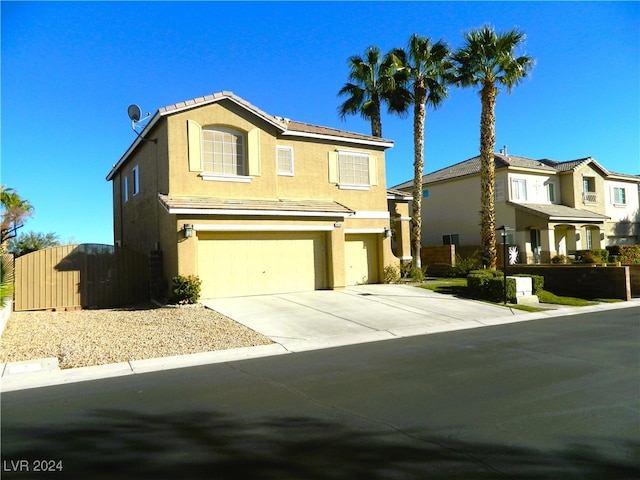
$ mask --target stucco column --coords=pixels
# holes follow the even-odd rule
[[[412,259],[410,243],[410,224],[409,207],[407,203],[396,203],[394,215],[392,219],[393,224],[392,225],[395,233],[396,255],[400,260],[409,261]]]
[[[541,242],[542,246],[541,259],[540,259],[542,263],[550,262],[551,257],[555,255],[555,229],[551,226],[546,230],[541,230]]]
[[[327,234],[328,240],[328,272],[329,288],[334,289],[340,289],[345,288],[346,284],[345,259],[345,236],[343,227],[336,227]]]

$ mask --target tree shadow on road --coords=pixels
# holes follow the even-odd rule
[[[424,432],[406,434],[389,429],[369,430],[311,418],[291,417],[245,420],[220,414],[189,412],[155,415],[118,410],[99,410],[81,423],[70,425],[55,425],[42,429],[22,429],[15,427],[3,428],[3,474],[5,478],[108,479],[299,479],[304,480],[327,479],[466,479],[515,478],[519,479],[560,478],[600,479],[607,478],[640,478],[640,467],[637,462],[640,444],[615,446],[621,454],[615,459],[609,459],[591,447],[574,445],[565,450],[545,452],[498,444],[481,444],[448,439]],[[10,471],[11,461],[24,460],[63,460],[63,472],[41,474]]]

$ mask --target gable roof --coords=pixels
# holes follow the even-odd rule
[[[223,91],[217,93],[180,102],[159,108],[118,162],[114,164],[106,179],[111,180],[120,167],[143,140],[142,139],[154,126],[163,117],[220,102],[224,100],[232,102],[276,128],[280,135],[336,141],[387,149],[395,145],[392,140],[326,127],[314,125],[302,122],[292,121],[283,117],[273,116],[263,111],[254,105],[229,91]]]
[[[608,171],[591,157],[561,162],[548,159],[537,160],[508,154],[494,153],[496,170],[504,168],[523,169],[549,173],[553,174],[573,171],[584,165],[590,164],[602,172],[605,177],[613,177],[621,179],[640,181],[640,176],[613,173]],[[423,176],[423,185],[456,179],[468,176],[479,175],[480,171],[480,155],[428,174]],[[399,189],[406,189],[413,186],[413,180],[398,185],[392,188]]]

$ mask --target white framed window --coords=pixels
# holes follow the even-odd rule
[[[364,186],[370,186],[369,163],[369,157],[368,155],[355,152],[338,151],[338,166],[339,182],[341,185]]]
[[[502,179],[497,179],[495,180],[494,189],[494,193],[495,201],[505,201],[504,182]]]
[[[124,203],[128,202],[129,198],[128,181],[128,176],[124,176],[122,184],[122,195],[123,203]]]
[[[593,204],[597,203],[596,185],[595,181],[595,177],[583,177],[583,203],[588,204]]]
[[[527,200],[526,181],[525,179],[511,179],[511,200],[520,200],[525,201]]]
[[[551,203],[555,203],[556,199],[555,190],[555,184],[551,182],[550,182],[546,184],[547,198],[547,200]]]
[[[232,129],[222,128],[202,128],[202,172],[222,176],[245,176],[245,139],[243,133]]]
[[[277,175],[283,175],[294,176],[294,164],[293,147],[281,146],[277,146],[276,149]]]
[[[133,194],[134,196],[138,194],[139,192],[139,167],[136,165],[132,170],[132,174]]]
[[[612,199],[614,205],[626,205],[626,192],[625,188],[621,187],[613,187],[613,195]]]

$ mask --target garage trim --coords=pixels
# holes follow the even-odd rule
[[[319,225],[315,226],[311,225],[280,225],[276,224],[272,225],[251,225],[229,224],[194,224],[192,228],[196,231],[207,232],[231,232],[235,231],[242,232],[270,232],[297,232],[320,231],[331,231],[336,228],[332,225]]]

